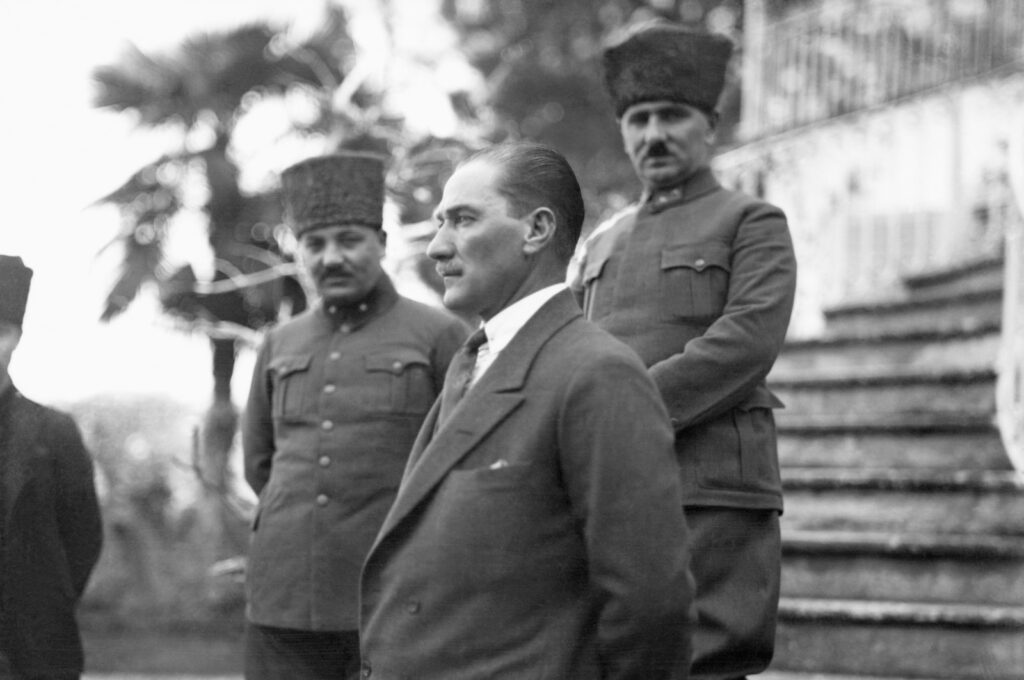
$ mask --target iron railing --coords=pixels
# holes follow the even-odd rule
[[[1024,61],[1024,0],[917,0],[911,3],[888,0],[823,0],[818,6],[762,27],[748,27],[761,33],[746,42],[742,137],[750,140],[896,100]]]

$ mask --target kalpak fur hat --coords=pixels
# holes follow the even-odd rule
[[[693,30],[664,20],[657,20],[638,25],[604,49],[603,60],[606,86],[611,96],[617,117],[621,117],[630,106],[647,101],[666,100],[688,104],[709,113],[714,111],[723,88],[733,44],[727,37]]]
[[[281,175],[282,194],[285,220],[297,236],[316,228],[346,224],[356,224],[377,229],[381,229],[384,199],[384,161],[379,155],[365,152],[340,152],[335,154],[307,159],[288,168]]]
[[[33,270],[24,265],[20,257],[16,256],[0,255],[0,321],[11,323],[21,326],[24,318]]]

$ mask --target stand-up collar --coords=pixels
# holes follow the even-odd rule
[[[326,305],[323,300],[318,302],[317,313],[335,328],[345,325],[351,331],[363,325],[373,318],[382,314],[392,307],[397,301],[398,295],[391,280],[386,274],[382,274],[377,284],[362,301],[351,305]]]
[[[674,187],[645,191],[641,201],[645,208],[652,213],[656,213],[676,205],[687,202],[718,189],[720,186],[709,167],[705,167],[698,170],[680,184]]]

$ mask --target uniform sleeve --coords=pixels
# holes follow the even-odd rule
[[[274,439],[272,409],[272,386],[268,370],[268,365],[271,353],[271,340],[268,334],[259,350],[255,364],[249,395],[242,422],[242,440],[245,476],[247,481],[256,494],[260,493],[269,480],[274,450]]]
[[[453,317],[437,337],[433,351],[433,364],[432,369],[435,394],[440,395],[448,367],[454,355],[468,337],[470,330],[460,321]]]
[[[76,596],[81,596],[101,552],[103,537],[102,519],[96,493],[92,458],[86,449],[77,426],[70,417],[62,415],[54,424],[53,441],[54,449],[57,453],[57,476],[58,490],[57,499],[58,525],[72,583]]]
[[[654,364],[649,369],[664,399],[676,428],[688,427],[724,413],[747,399],[755,386],[766,377],[783,345],[792,310],[796,281],[796,264],[791,239],[785,217],[777,207],[762,203],[753,206],[744,214],[732,246],[730,281],[725,305],[721,316],[711,324],[703,335],[690,341],[681,353]]]
[[[590,584],[600,604],[598,635],[603,678],[619,680],[673,678],[673,669],[687,668],[691,652],[693,584],[689,571],[689,541],[682,508],[682,498],[668,417],[655,389],[640,362],[617,357],[600,365],[587,365],[572,377],[561,410],[559,442],[563,475],[575,516],[585,540]]]

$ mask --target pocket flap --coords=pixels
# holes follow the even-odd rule
[[[304,371],[308,370],[313,356],[307,353],[306,355],[295,355],[274,357],[268,366],[280,377],[285,377],[293,373]]]
[[[425,356],[414,351],[392,351],[385,354],[370,355],[365,357],[365,366],[367,371],[381,371],[399,375],[410,365],[430,365]]]
[[[718,267],[727,271],[731,271],[730,262],[730,249],[728,245],[718,242],[707,242],[708,243],[674,245],[663,249],[661,256],[661,269],[667,269],[681,267],[687,267],[699,272],[710,266]]]

